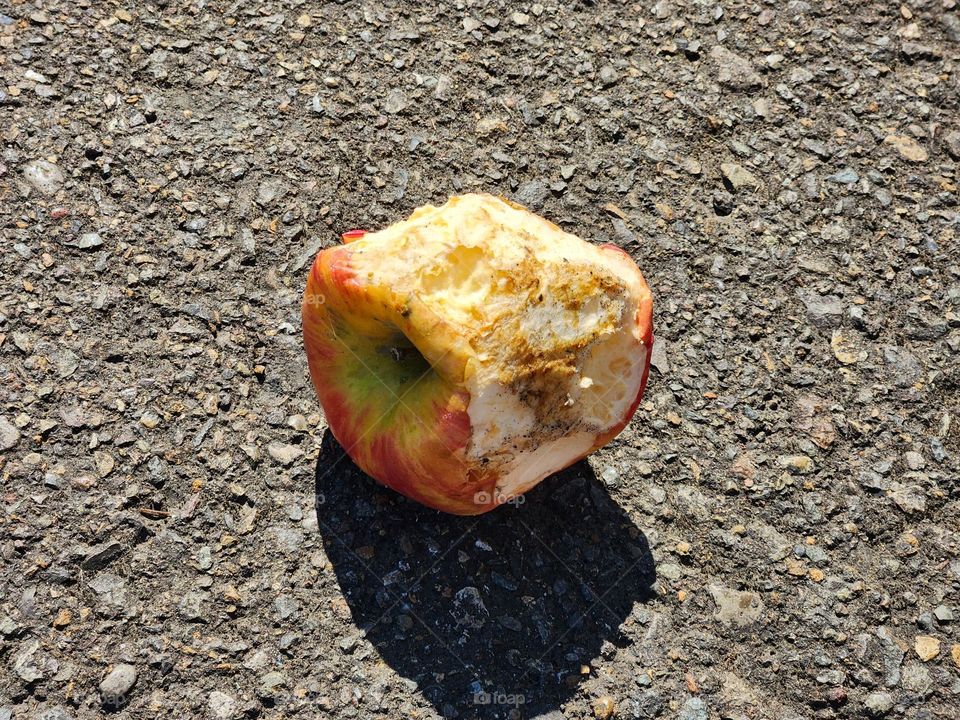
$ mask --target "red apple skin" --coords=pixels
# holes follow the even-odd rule
[[[359,282],[351,265],[351,246],[347,244],[318,252],[309,276],[302,311],[305,344],[311,377],[332,434],[359,468],[378,482],[431,508],[457,515],[477,515],[490,511],[510,498],[497,497],[497,476],[478,469],[466,459],[465,451],[470,438],[469,393],[433,373],[398,390],[384,385],[365,363],[376,354],[377,338],[371,341],[364,336],[371,327],[369,316],[383,313],[399,325],[398,308],[383,308],[388,302],[377,289]],[[652,302],[649,292],[636,312],[637,332],[646,354],[638,393],[621,422],[598,437],[592,447],[573,463],[605,445],[623,430],[639,407],[648,378],[653,339]],[[350,231],[342,236],[346,244],[362,237],[365,231]],[[606,244],[604,250],[629,256],[617,246]]]
[[[427,506],[453,514],[474,515],[495,508],[495,477],[479,474],[465,461],[464,452],[470,437],[470,420],[466,410],[469,398],[465,392],[432,376],[420,387],[408,388],[406,393],[395,391],[401,401],[375,378],[369,380],[374,401],[362,402],[342,389],[351,385],[345,379],[357,368],[363,369],[364,360],[343,336],[344,326],[380,302],[371,289],[358,283],[350,264],[349,244],[320,251],[309,275],[303,308],[303,324],[310,375],[332,433],[353,461],[367,474],[392,489]]]

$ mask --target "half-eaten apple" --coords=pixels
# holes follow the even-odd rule
[[[626,426],[639,404],[647,380],[652,344],[652,298],[641,272],[626,252],[613,245],[591,245],[514,203],[490,195],[472,194],[452,197],[443,207],[419,207],[408,219],[377,232],[352,231],[343,235],[345,244],[322,250],[311,267],[303,304],[303,329],[311,376],[332,433],[356,464],[379,482],[426,505],[454,514],[480,514],[520,496],[546,478],[608,443]]]

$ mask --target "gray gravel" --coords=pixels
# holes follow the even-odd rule
[[[955,720],[960,702],[960,278],[958,212],[960,11],[955,0],[864,3],[682,0],[624,3],[203,2],[110,3],[36,0],[0,4],[0,466],[4,508],[0,534],[0,718],[293,718],[905,718]],[[477,520],[440,516],[375,486],[343,457],[327,430],[305,373],[298,305],[311,257],[349,228],[381,228],[419,205],[472,189],[510,196],[585,238],[623,246],[641,265],[655,293],[657,349],[647,396],[630,428],[613,444],[512,504]]]
[[[118,708],[126,703],[130,692],[137,680],[137,671],[135,667],[129,664],[121,663],[114,667],[99,685],[102,702],[107,708]]]

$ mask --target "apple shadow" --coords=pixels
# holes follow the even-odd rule
[[[358,631],[341,638],[335,652],[366,653],[363,635],[385,662],[408,681],[445,717],[472,718],[531,717],[554,710],[576,693],[584,667],[600,654],[605,641],[622,646],[628,642],[619,629],[636,604],[653,597],[654,562],[645,536],[613,501],[588,464],[583,461],[547,479],[518,502],[477,517],[456,517],[426,508],[380,486],[357,468],[327,429],[316,466],[316,497],[319,533]]]

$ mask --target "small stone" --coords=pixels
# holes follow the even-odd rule
[[[795,416],[796,428],[809,436],[812,441],[819,447],[823,449],[828,449],[834,444],[837,434],[828,407],[827,400],[811,395],[804,395],[797,399]]]
[[[951,622],[954,620],[954,614],[950,607],[942,604],[934,609],[933,613],[939,622],[943,624]]]
[[[722,163],[721,170],[724,179],[730,188],[734,191],[749,187],[754,188],[759,186],[759,182],[755,176],[738,164],[734,163]]]
[[[919,59],[923,58],[928,59],[936,59],[942,57],[942,53],[936,46],[925,43],[910,41],[903,41],[901,48],[902,53],[907,57]]]
[[[75,245],[80,249],[94,249],[104,245],[101,237],[98,233],[92,232],[90,233],[86,233],[82,234]]]
[[[451,89],[453,84],[451,78],[447,75],[439,75],[434,91],[434,97],[438,99],[449,99]]]
[[[951,657],[955,665],[960,669],[960,644],[954,644],[951,648]]]
[[[213,717],[219,720],[229,720],[235,716],[237,711],[237,702],[234,697],[226,693],[219,691],[212,691],[208,697],[208,706]]]
[[[115,460],[109,453],[102,451],[98,451],[94,453],[94,460],[97,470],[97,471],[101,478],[108,476],[112,472],[115,467]]]
[[[289,427],[299,432],[304,432],[308,430],[309,426],[306,417],[301,414],[295,414],[288,417],[287,423]]]
[[[69,609],[63,608],[58,613],[55,619],[53,620],[52,625],[57,628],[62,628],[71,624],[72,620],[72,614]]]
[[[845,704],[848,700],[848,694],[845,688],[841,687],[830,688],[827,694],[827,698],[829,703],[834,706],[840,706]]]
[[[137,672],[135,667],[128,664],[122,663],[115,666],[99,685],[102,703],[109,707],[120,707],[128,701],[128,695],[137,680]]]
[[[677,580],[682,576],[683,572],[681,566],[673,563],[664,563],[658,566],[658,575],[669,580]]]
[[[699,176],[702,172],[702,164],[694,158],[688,157],[684,157],[679,160],[679,166],[686,172],[694,176]]]
[[[813,471],[815,466],[812,458],[806,455],[784,455],[778,457],[777,462],[779,466],[792,472],[798,474],[807,474]]]
[[[410,103],[409,99],[405,93],[399,89],[392,89],[387,95],[384,101],[384,111],[390,114],[398,114],[407,108]]]
[[[550,194],[549,190],[545,184],[539,181],[534,180],[523,183],[519,186],[513,195],[514,201],[532,210],[537,210],[542,208],[544,203]]]
[[[914,355],[904,348],[888,345],[883,347],[883,354],[885,363],[894,383],[897,387],[906,388],[911,387],[919,378],[922,372],[922,367]]]
[[[463,19],[462,24],[464,31],[470,33],[475,31],[482,27],[482,23],[478,20],[472,16],[468,16]]]
[[[949,155],[955,160],[960,160],[960,131],[952,131],[944,137],[944,144]]]
[[[483,627],[489,617],[489,613],[481,597],[479,590],[475,587],[467,586],[458,591],[454,597],[451,613],[458,626],[462,626],[470,630],[478,630]]]
[[[202,329],[196,325],[191,323],[184,319],[179,319],[169,328],[169,332],[173,334],[182,335],[190,337],[198,337],[204,333]]]
[[[20,629],[14,620],[7,615],[0,616],[0,634],[8,638],[14,636]]]
[[[894,701],[892,695],[887,692],[880,691],[871,693],[864,699],[864,705],[868,715],[877,718],[885,716],[894,706]]]
[[[600,68],[599,75],[600,82],[603,87],[609,87],[617,83],[619,79],[619,76],[615,68],[610,65],[605,65]]]
[[[826,328],[838,326],[842,320],[843,312],[843,303],[837,295],[820,295],[812,291],[800,292],[800,298],[806,309],[809,322],[815,327]]]
[[[181,223],[180,228],[184,231],[189,233],[198,234],[202,233],[207,227],[209,223],[208,219],[204,217],[193,217]]]
[[[287,594],[280,594],[274,601],[274,607],[276,614],[281,621],[294,617],[299,611],[300,606],[296,599]]]
[[[497,116],[484,116],[477,121],[475,127],[476,134],[481,137],[486,137],[498,133],[504,133],[508,132],[509,128],[504,120]]]
[[[257,203],[262,207],[269,206],[277,200],[282,198],[286,193],[286,188],[281,180],[274,180],[261,183],[257,190]]]
[[[151,410],[147,410],[141,415],[140,420],[141,425],[148,429],[156,428],[160,421],[158,414]]]
[[[64,175],[58,166],[45,160],[36,160],[27,164],[23,170],[23,176],[28,183],[42,193],[48,195],[56,193],[62,186],[64,182]]]
[[[65,484],[63,477],[55,473],[46,472],[44,476],[44,485],[56,489],[62,489]]]
[[[31,640],[22,645],[17,653],[14,657],[13,666],[14,673],[24,682],[29,683],[35,682],[44,678],[46,674],[39,660],[35,657],[40,648],[40,643],[36,640]]]
[[[665,203],[659,202],[653,205],[662,218],[669,222],[675,220],[675,213],[671,206]]]
[[[940,653],[941,645],[940,640],[931,636],[926,636],[920,635],[915,640],[914,649],[918,657],[925,662],[932,660]]]
[[[52,358],[61,379],[65,379],[73,374],[79,366],[79,357],[73,352],[67,348],[62,347],[53,353]]]
[[[752,64],[746,59],[721,46],[716,46],[709,55],[716,65],[718,73],[717,78],[720,84],[734,90],[748,90],[757,88],[762,84],[762,80]]]
[[[529,15],[519,11],[515,12],[511,15],[511,19],[514,24],[518,26],[524,26],[528,24],[529,20]]]
[[[884,142],[894,147],[903,158],[911,162],[919,163],[924,162],[928,159],[928,152],[912,138],[908,136],[896,135],[890,135],[885,138]]]
[[[922,696],[928,695],[932,686],[932,680],[928,668],[924,665],[917,663],[911,662],[904,667],[902,674],[902,686],[907,690]]]
[[[619,474],[614,466],[607,466],[601,474],[604,481],[608,486],[615,486],[619,476]]]
[[[907,451],[904,456],[905,463],[910,470],[915,471],[922,470],[925,466],[925,461],[923,457],[920,453],[913,451]]]
[[[352,653],[356,648],[361,637],[356,633],[352,633],[341,638],[338,644],[341,650],[346,653]]]
[[[717,608],[715,618],[726,625],[745,626],[757,622],[762,616],[764,609],[764,605],[757,593],[736,591],[719,585],[710,585],[708,589]]]
[[[859,347],[855,339],[848,333],[839,329],[833,331],[831,338],[831,349],[835,357],[841,364],[850,365],[864,361],[867,357],[867,352]]]
[[[923,488],[917,485],[904,485],[896,483],[891,488],[890,495],[895,504],[903,511],[907,513],[923,513],[926,509],[926,497]]]
[[[38,422],[38,430],[41,435],[45,435],[59,424],[55,421],[48,419],[43,419]]]
[[[178,607],[179,615],[188,622],[206,622],[205,607],[209,594],[200,592],[191,591],[186,593],[179,602]]]
[[[593,706],[593,711],[594,717],[600,720],[607,720],[613,716],[616,710],[616,706],[612,697],[608,696],[604,696],[594,701]]]
[[[284,466],[290,466],[304,454],[303,450],[297,446],[275,442],[269,444],[267,449],[270,457]]]
[[[682,706],[677,716],[677,720],[708,720],[708,710],[706,704],[701,698],[695,697],[691,697]]]
[[[125,546],[121,543],[117,541],[108,541],[108,542],[93,546],[88,549],[84,558],[81,562],[81,568],[88,572],[94,572],[103,569],[114,560],[122,555],[125,550]]]
[[[735,458],[730,467],[731,474],[739,477],[745,481],[752,481],[756,474],[757,468],[752,456],[748,453],[742,453]]]
[[[725,190],[718,190],[712,194],[712,203],[714,210],[717,215],[724,216],[730,215],[736,207],[733,195]]]
[[[829,181],[842,184],[856,184],[859,180],[859,176],[853,169],[848,167],[826,178]]]
[[[824,160],[831,158],[831,152],[823,142],[811,138],[805,138],[802,142],[803,147]]]
[[[667,374],[670,368],[666,344],[666,340],[659,340],[654,343],[651,355],[651,365],[659,371],[663,375]]]
[[[270,697],[274,695],[280,687],[284,687],[287,683],[287,677],[280,672],[274,671],[265,674],[261,676],[257,691],[261,697]]]
[[[16,446],[20,439],[20,434],[18,430],[9,420],[6,416],[0,414],[0,451],[6,451],[11,449]]]

